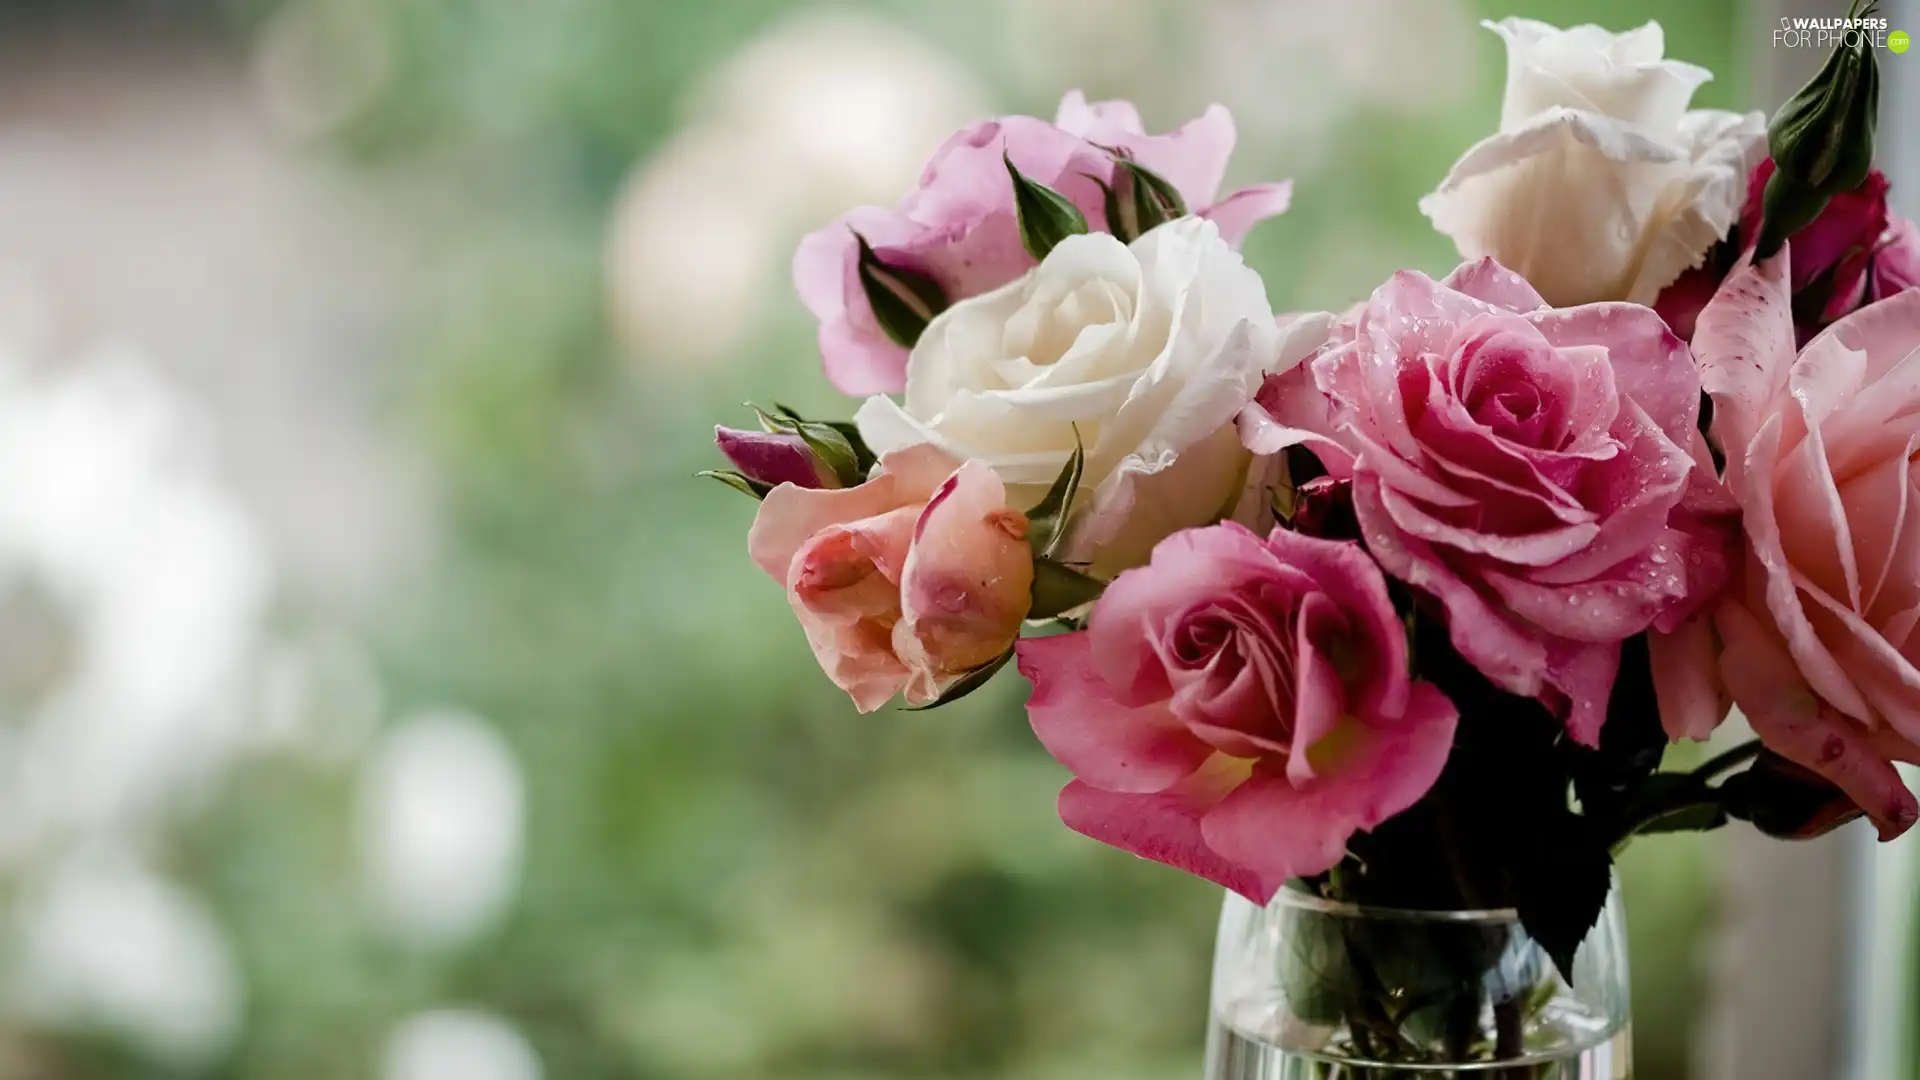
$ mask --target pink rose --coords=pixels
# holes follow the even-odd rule
[[[1277,530],[1265,541],[1240,525],[1229,523],[1175,533],[1156,547],[1149,565],[1120,574],[1095,604],[1087,631],[1021,641],[1018,666],[1035,687],[1027,708],[1033,728],[1049,752],[1078,777],[1060,793],[1059,812],[1067,825],[1102,842],[1195,873],[1263,904],[1290,877],[1323,872],[1343,858],[1348,838],[1408,808],[1432,787],[1447,760],[1458,715],[1452,703],[1432,684],[1411,680],[1405,636],[1379,569],[1358,545]]]
[[[1006,505],[1004,484],[978,461],[963,462],[924,444],[885,455],[874,478],[854,488],[820,491],[783,483],[765,497],[748,537],[751,557],[787,589],[789,600],[824,671],[865,712],[873,711],[900,691],[914,705],[932,701],[957,677],[1002,655],[1017,636],[1029,606],[1033,569],[1025,516]]]
[[[1259,185],[1215,201],[1236,136],[1229,112],[1217,104],[1180,129],[1165,135],[1147,135],[1135,107],[1124,101],[1088,103],[1077,90],[1063,98],[1055,124],[1020,115],[976,123],[953,136],[932,156],[916,189],[895,208],[861,207],[803,238],[794,259],[794,281],[802,300],[819,321],[819,344],[828,378],[844,393],[862,395],[898,392],[904,388],[907,351],[889,339],[876,322],[859,279],[856,231],[867,239],[881,262],[930,274],[952,303],[991,290],[1023,274],[1035,264],[1020,242],[1005,154],[1024,175],[1067,195],[1085,215],[1094,231],[1105,231],[1104,196],[1095,179],[1110,183],[1115,168],[1110,150],[1122,151],[1171,182],[1193,212],[1213,220],[1229,243],[1235,245],[1255,223],[1285,211],[1290,191],[1286,183]]]
[[[1912,220],[1894,214],[1874,256],[1869,297],[1874,300],[1884,299],[1920,284],[1920,230]]]
[[[1621,640],[1654,626],[1668,630],[1688,613],[1689,598],[1711,586],[1715,545],[1670,521],[1693,473],[1700,380],[1685,346],[1649,308],[1620,302],[1549,309],[1525,281],[1488,259],[1461,266],[1444,284],[1409,271],[1395,275],[1341,327],[1310,369],[1314,385],[1281,377],[1241,417],[1242,436],[1257,454],[1307,441],[1335,477],[1352,477],[1354,509],[1365,545],[1388,573],[1432,595],[1445,608],[1452,644],[1489,679],[1510,692],[1539,699],[1564,717],[1574,739],[1595,746],[1617,668]]]
[[[1746,539],[1743,578],[1715,612],[1714,625],[1724,646],[1717,673],[1763,743],[1783,757],[1823,775],[1847,793],[1889,838],[1909,828],[1920,810],[1889,762],[1920,760],[1920,560],[1920,475],[1912,461],[1920,445],[1920,291],[1908,291],[1860,309],[1820,333],[1796,357],[1789,262],[1799,251],[1797,242],[1760,266],[1740,265],[1701,315],[1695,344],[1706,388],[1714,400],[1713,436],[1726,454],[1726,484],[1742,510]]]

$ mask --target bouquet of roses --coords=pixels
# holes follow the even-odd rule
[[[717,431],[733,470],[712,474],[763,500],[747,541],[753,560],[783,587],[816,658],[859,709],[951,702],[1014,661],[1034,688],[1026,709],[1036,736],[1073,775],[1058,804],[1071,829],[1266,902],[1284,885],[1355,903],[1422,910],[1511,908],[1563,972],[1607,899],[1611,853],[1634,835],[1747,821],[1774,835],[1804,838],[1863,814],[1891,838],[1920,814],[1892,763],[1920,758],[1920,324],[1920,235],[1886,210],[1886,180],[1870,167],[1878,83],[1870,46],[1844,47],[1774,119],[1687,107],[1708,71],[1665,58],[1658,24],[1621,34],[1512,19],[1496,24],[1510,65],[1498,131],[1469,149],[1420,207],[1467,260],[1440,278],[1402,269],[1343,314],[1276,314],[1236,245],[1254,224],[1287,208],[1286,183],[1219,192],[1235,129],[1220,106],[1166,135],[1149,134],[1132,105],[1066,96],[1054,121],[1011,115],[954,134],[896,208],[861,207],[804,239],[793,266],[832,383],[865,399],[848,423],[761,410],[759,429]],[[1689,771],[1658,770],[1669,739],[1705,739],[1737,704],[1759,740]]]

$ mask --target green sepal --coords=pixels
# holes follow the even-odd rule
[[[821,423],[839,433],[850,445],[856,457],[860,475],[863,479],[877,463],[878,458],[865,443],[856,424],[848,421],[822,421]],[[776,401],[773,406],[773,412],[776,422],[784,422],[783,426],[770,428],[763,422],[763,430],[787,431],[802,423],[808,423],[795,410]]]
[[[1822,776],[1769,750],[1762,750],[1748,769],[1729,778],[1720,788],[1721,801],[1730,817],[1748,822],[1766,835],[1780,839],[1799,840],[1818,838],[1864,814],[1847,794]]]
[[[1103,206],[1108,231],[1124,243],[1130,243],[1153,228],[1186,215],[1187,209],[1182,197],[1169,181],[1120,152],[1114,151],[1115,169],[1111,183],[1091,174],[1081,174],[1101,188],[1103,195]]]
[[[1034,572],[1030,608],[1026,618],[1030,620],[1054,618],[1098,599],[1107,583],[1066,564],[1048,558],[1039,558],[1034,561]]]
[[[1617,808],[1608,827],[1610,847],[1617,853],[1636,835],[1712,830],[1725,825],[1729,819],[1718,790],[1711,787],[1704,776],[1685,772],[1656,772],[1638,779],[1623,803]],[[1594,807],[1587,807],[1589,815],[1594,812]]]
[[[864,481],[878,461],[877,457],[866,444],[858,431],[857,425],[846,421],[822,422],[847,441],[855,455],[858,476],[860,481]]]
[[[925,711],[948,705],[965,697],[986,684],[1015,655],[1013,649],[1009,649],[993,660],[967,672],[954,682],[934,701],[919,706],[903,706],[903,711]]]
[[[1062,194],[1027,178],[1013,165],[1009,156],[1003,154],[1003,160],[1012,181],[1021,242],[1023,246],[1036,261],[1043,261],[1056,245],[1069,236],[1086,234],[1089,230],[1088,222],[1080,210]]]
[[[833,472],[841,487],[853,487],[863,482],[872,456],[850,425],[805,421],[791,410],[776,404],[772,413],[748,402],[756,414],[763,429],[769,432],[798,434],[812,453]]]
[[[867,240],[856,231],[854,235],[858,244],[858,276],[877,323],[889,339],[904,348],[912,349],[933,318],[946,309],[949,303],[941,286],[930,276],[908,268],[888,265],[880,260]]]
[[[772,485],[755,480],[735,470],[704,470],[695,474],[696,477],[711,478],[758,500],[764,499],[768,492],[772,491]]]
[[[1134,238],[1164,223],[1186,216],[1187,208],[1179,192],[1170,182],[1151,170],[1126,157],[1118,157],[1116,161],[1116,180],[1123,173],[1127,176],[1131,197]]]
[[[1114,185],[1091,173],[1081,173],[1084,177],[1101,189],[1103,201],[1103,210],[1108,232],[1126,244],[1139,234],[1127,216],[1131,209],[1131,202],[1121,198]]]
[[[1027,514],[1029,525],[1027,539],[1037,559],[1051,558],[1063,546],[1068,530],[1073,501],[1084,472],[1084,450],[1075,426],[1075,448],[1073,453],[1043,498]]]
[[[1756,243],[1756,258],[1768,258],[1795,233],[1815,219],[1833,196],[1859,188],[1870,171],[1873,156],[1879,92],[1877,64],[1871,42],[1864,41],[1857,47],[1837,47],[1820,69],[1770,120],[1767,143],[1776,168],[1763,194],[1763,220]]]

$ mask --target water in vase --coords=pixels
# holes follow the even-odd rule
[[[1491,1080],[1631,1080],[1631,1029],[1622,1025],[1611,1029],[1601,1018],[1577,1015],[1549,1018],[1529,1033],[1530,1048],[1504,1060],[1458,1064],[1430,1064],[1373,1060],[1359,1054],[1349,1045],[1327,1041],[1317,1050],[1284,1047],[1281,1042],[1298,1043],[1269,1034],[1265,1039],[1236,1027],[1216,1013],[1211,1016],[1207,1041],[1205,1080]]]

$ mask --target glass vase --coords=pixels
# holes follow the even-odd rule
[[[1285,887],[1263,908],[1229,892],[1221,916],[1213,976],[1205,1080],[1626,1080],[1632,1073],[1626,940],[1616,880],[1602,914],[1578,950],[1569,984],[1511,910],[1430,912],[1353,906]]]

